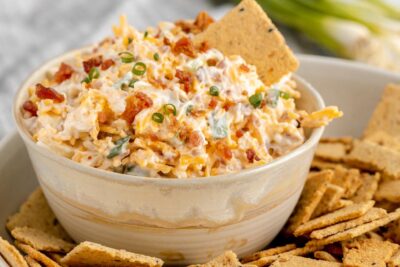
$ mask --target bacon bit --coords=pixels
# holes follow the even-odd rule
[[[86,73],[89,73],[90,71],[93,67],[97,67],[101,65],[102,63],[102,56],[100,55],[95,57],[88,59],[90,60],[84,61],[83,62],[83,66]]]
[[[208,59],[207,61],[207,65],[210,66],[216,66],[218,62],[216,59],[212,58],[213,59]]]
[[[230,101],[226,101],[223,106],[224,110],[227,111],[232,107],[235,106],[235,103]]]
[[[221,157],[226,160],[228,160],[232,159],[233,155],[231,149],[223,142],[218,142],[216,146],[216,151],[220,157]]]
[[[202,52],[207,52],[210,48],[209,44],[207,43],[209,42],[203,41],[205,42],[201,42],[200,46],[198,48],[199,51]]]
[[[174,44],[172,48],[172,52],[176,55],[178,55],[182,53],[188,56],[193,58],[196,56],[195,49],[192,42],[189,38],[185,37],[182,37]]]
[[[260,159],[256,154],[254,150],[252,149],[247,149],[246,151],[246,155],[249,162],[252,163],[255,161],[253,160],[259,161]]]
[[[24,102],[22,107],[23,109],[31,114],[31,116],[37,116],[37,113],[38,109],[37,105],[30,100],[28,100]]]
[[[244,72],[249,72],[250,70],[250,68],[245,64],[241,64],[239,67],[240,70]]]
[[[72,67],[67,64],[63,63],[62,62],[58,70],[55,74],[54,77],[54,81],[59,84],[66,80],[68,80],[72,75],[74,71],[73,71]]]
[[[188,128],[184,128],[180,130],[178,134],[179,138],[180,139],[184,142],[186,142],[188,139],[190,135],[190,132]]]
[[[208,28],[208,26],[214,22],[214,19],[210,16],[209,16],[207,12],[203,11],[201,11],[197,16],[194,23],[195,27],[200,31],[198,32],[202,32]]]
[[[151,107],[153,103],[151,99],[145,94],[140,92],[138,92],[133,95],[127,97],[126,100],[126,107],[124,111],[121,116],[122,118],[126,120],[128,124],[131,124],[134,120],[136,115],[144,109]]]
[[[218,102],[215,97],[212,97],[210,102],[209,103],[209,108],[213,109],[217,106]]]
[[[36,94],[39,99],[52,99],[54,102],[59,103],[63,102],[64,100],[64,96],[56,91],[52,88],[46,87],[41,84],[36,84]]]
[[[241,138],[244,134],[244,131],[240,129],[235,132],[237,133],[235,133],[237,138]]]
[[[194,79],[192,73],[188,72],[189,71],[184,71],[177,69],[175,75],[175,77],[179,79],[179,84],[180,82],[183,86],[184,91],[187,93],[192,90]]]
[[[192,131],[189,136],[188,144],[194,147],[195,147],[199,146],[202,142],[202,139],[200,135],[197,131]]]
[[[112,66],[116,64],[115,63],[112,59],[108,59],[106,60],[103,62],[102,62],[101,66],[101,70],[106,70]]]
[[[176,21],[175,24],[176,26],[181,28],[185,33],[189,33],[193,32],[195,28],[194,27],[194,23],[191,22],[186,20],[178,20],[180,21]]]
[[[171,41],[166,37],[164,37],[163,40],[164,45],[171,46]]]

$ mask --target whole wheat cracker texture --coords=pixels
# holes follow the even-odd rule
[[[99,244],[91,242],[86,241],[81,243],[68,253],[61,261],[62,263],[72,267],[75,266],[89,265],[110,266],[121,266],[128,267],[132,266],[154,267],[158,267],[163,265],[163,261],[157,258],[134,253],[123,250],[119,250],[103,246]]]
[[[67,242],[62,239],[55,237],[52,235],[37,229],[26,227],[15,227],[11,232],[12,236],[17,240],[23,243],[27,244],[40,251],[55,252],[68,253],[74,246],[74,244]]]
[[[354,204],[354,202],[350,200],[345,199],[341,199],[332,207],[331,212]]]
[[[6,240],[1,237],[0,238],[0,254],[7,262],[9,264],[12,266],[28,267],[28,265],[24,258],[18,250]]]
[[[310,235],[311,238],[316,239],[322,239],[329,236],[339,233],[366,223],[385,217],[387,214],[385,210],[384,209],[376,208],[371,208],[367,213],[355,219],[340,223],[332,225],[328,227],[321,229],[312,231]]]
[[[304,187],[303,191],[297,204],[294,211],[289,219],[287,228],[286,229],[287,233],[293,233],[294,230],[298,228],[298,226],[307,222],[311,217],[323,196],[326,190],[328,185],[332,179],[333,175],[333,171],[329,170],[325,170],[318,173],[311,175],[307,180]]]
[[[369,200],[373,199],[374,195],[377,191],[380,179],[380,173],[371,174],[367,173],[362,173],[361,176],[362,184],[355,193],[350,199],[351,200],[355,203],[363,202]]]
[[[332,262],[339,262],[333,255],[328,252],[324,251],[315,251],[313,255],[315,259],[327,261]]]
[[[388,241],[383,241],[372,239],[358,238],[360,239],[351,240],[347,242],[343,242],[343,263],[347,266],[367,266],[386,267],[386,263],[388,263],[392,256],[398,249],[399,245],[392,243]]]
[[[394,137],[398,140],[400,140],[400,84],[388,84],[385,89],[380,101],[376,107],[364,132],[364,137],[367,137],[379,131],[383,131],[388,135]]]
[[[269,266],[274,267],[339,267],[343,265],[341,263],[325,261],[312,259],[303,257],[295,256],[291,256],[283,258],[282,258],[276,261],[271,265]]]
[[[347,148],[345,144],[339,142],[333,143],[335,142],[328,142],[324,143],[320,142],[317,147],[315,153],[315,157],[328,161],[335,162],[341,162],[346,155],[347,153]]]
[[[7,229],[11,232],[14,228],[19,227],[24,227],[24,226],[41,230],[47,233],[65,240],[70,241],[72,240],[66,232],[59,223],[49,206],[46,199],[43,194],[42,190],[38,187],[28,198],[21,206],[18,212],[8,218],[6,225]]]
[[[296,245],[294,244],[288,244],[283,246],[271,248],[264,250],[256,252],[248,256],[242,258],[241,261],[242,262],[249,262],[254,261],[262,257],[271,256],[279,254],[292,250],[296,248]]]
[[[327,213],[333,210],[337,203],[342,197],[344,193],[345,190],[341,187],[336,185],[330,184],[328,184],[327,188],[320,202],[315,210],[312,215],[312,218],[315,218]]]
[[[372,142],[355,140],[351,151],[345,159],[345,162],[351,165],[364,169],[371,171],[380,171],[387,177],[393,179],[400,179],[400,152],[398,152],[389,148],[381,146]]]
[[[317,239],[313,239],[307,242],[305,246],[323,246],[337,242],[348,240],[362,235],[368,232],[388,224],[389,223],[400,218],[400,209],[393,212],[388,214],[384,217],[380,219],[369,222],[344,231],[340,232],[319,240]]]
[[[391,258],[388,262],[388,267],[396,267],[400,266],[400,250],[397,250],[397,251]]]
[[[375,202],[371,200],[361,203],[357,203],[330,213],[314,219],[307,222],[301,225],[294,231],[294,235],[297,236],[303,235],[311,232],[314,230],[322,228],[336,224],[340,222],[347,221],[352,219],[357,218],[363,215],[372,208]]]
[[[362,184],[362,182],[360,172],[358,169],[350,168],[346,168],[340,165],[334,168],[334,175],[331,183],[339,186],[343,188],[345,191],[343,195],[344,198],[349,198],[353,196],[358,189]]]
[[[30,257],[41,264],[42,265],[46,267],[62,267],[44,254],[28,245],[22,243],[17,241],[16,244],[16,245],[19,249],[25,253]]]
[[[376,191],[375,196],[376,200],[386,200],[390,202],[396,203],[400,203],[400,180],[385,180],[380,183],[379,186],[378,190]]]
[[[41,267],[41,264],[29,256],[26,256],[24,257],[29,267]]]
[[[266,85],[271,85],[279,81],[284,76],[296,70],[299,64],[289,47],[287,46],[283,37],[262,9],[255,0],[244,0],[230,11],[219,21],[213,23],[203,32],[194,37],[195,46],[205,42],[210,46],[218,49],[226,55],[240,55],[246,62],[256,66],[258,75]]]
[[[236,254],[232,251],[225,251],[225,252],[214,259],[204,264],[202,264],[190,265],[189,267],[237,267],[242,266],[242,265],[239,261]]]

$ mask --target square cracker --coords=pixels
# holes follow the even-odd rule
[[[7,262],[10,266],[27,267],[28,267],[28,265],[24,258],[18,250],[12,245],[7,241],[0,237],[0,257],[3,257]]]
[[[339,165],[334,170],[334,175],[331,183],[337,185],[341,187],[346,191],[342,194],[344,198],[348,198],[352,197],[357,190],[362,184],[361,176],[359,170],[353,168],[349,169]]]
[[[302,224],[306,223],[311,217],[323,196],[326,190],[329,183],[332,179],[333,175],[333,171],[329,170],[326,170],[310,175],[306,182],[302,193],[293,213],[289,219],[288,224],[286,231],[287,233],[291,233]]]
[[[266,85],[271,85],[279,81],[283,76],[295,71],[299,64],[292,52],[287,46],[283,37],[279,32],[265,13],[255,0],[244,0],[230,11],[219,21],[212,24],[203,32],[194,37],[194,43],[198,45],[206,41],[210,46],[218,49],[226,55],[240,55],[248,63],[256,66],[258,75]]]
[[[377,131],[363,138],[363,140],[378,144],[382,146],[387,147],[393,150],[400,151],[400,138],[396,138],[390,135],[383,131]]]
[[[341,267],[342,265],[341,263],[318,260],[303,257],[295,256],[288,256],[290,257],[285,257],[278,260],[274,262],[271,266],[272,267]]]
[[[292,250],[296,248],[296,245],[294,244],[288,244],[283,246],[282,246],[268,249],[256,252],[248,256],[242,258],[241,261],[242,262],[247,262],[254,261],[262,257],[271,256],[279,254]]]
[[[362,216],[355,219],[340,223],[332,225],[328,227],[321,229],[312,231],[310,235],[311,238],[316,239],[321,239],[326,237],[358,226],[372,221],[375,220],[382,218],[387,215],[387,213],[384,209],[376,208],[371,208],[367,213]]]
[[[364,137],[369,137],[377,132],[382,131],[400,141],[400,85],[396,84],[390,84],[386,86],[386,87],[380,101],[376,107],[364,132]]]
[[[349,154],[345,159],[346,163],[368,170],[373,171],[380,171],[387,177],[394,179],[400,179],[400,152],[398,152],[371,142],[366,141],[362,141],[354,140],[353,148]]]
[[[372,208],[375,202],[373,200],[361,203],[357,203],[322,216],[309,221],[301,225],[294,231],[294,235],[297,236],[303,235],[312,232],[313,230],[323,228],[334,224],[352,219],[359,217],[363,215]]]
[[[157,258],[134,253],[123,250],[119,250],[107,247],[91,242],[86,241],[81,243],[68,253],[61,261],[68,266],[99,266],[122,266],[127,267],[131,266],[154,267],[158,267],[163,265],[163,261]]]
[[[383,241],[372,239],[359,238],[357,239],[348,241],[342,243],[343,251],[344,255],[343,259],[343,263],[347,266],[367,266],[382,267],[386,267],[386,263],[388,262],[399,247],[399,245],[392,243],[388,241]]]
[[[339,142],[322,142],[318,144],[318,145],[315,152],[315,157],[325,160],[335,162],[340,162],[343,160],[347,153],[347,145]]]
[[[46,267],[62,267],[44,254],[28,245],[24,244],[21,243],[17,241],[16,244],[19,249],[25,253],[30,257],[41,264]]]
[[[189,267],[237,267],[242,266],[242,265],[237,258],[236,254],[232,251],[225,251],[225,252],[214,259],[204,264],[190,265]]]
[[[38,188],[30,195],[25,203],[23,203],[18,212],[10,217],[9,217],[6,225],[7,229],[11,232],[14,228],[27,226],[28,227],[38,229],[49,234],[60,238],[68,241],[72,240],[63,228],[59,223],[51,209],[48,204],[46,199],[43,194],[42,190]]]
[[[379,185],[379,187],[375,194],[375,198],[379,201],[386,200],[393,203],[400,203],[400,180],[384,180],[386,181],[382,181]]]
[[[378,186],[380,179],[380,173],[371,174],[367,173],[362,173],[361,176],[362,184],[355,193],[355,194],[349,199],[356,203],[362,202],[373,199],[374,195],[378,188]]]
[[[32,228],[26,227],[17,227],[12,230],[11,234],[14,238],[22,243],[27,244],[36,249],[40,251],[55,252],[66,253],[70,251],[74,246],[74,244],[67,242],[62,239],[55,237],[40,230]]]
[[[333,210],[336,205],[343,195],[345,190],[341,187],[336,185],[330,184],[328,184],[326,191],[323,196],[320,202],[314,212],[312,216],[312,218],[318,217]]]
[[[338,163],[335,163],[331,162],[316,158],[313,158],[311,165],[311,169],[325,170],[328,169],[334,169],[338,166],[342,164]]]

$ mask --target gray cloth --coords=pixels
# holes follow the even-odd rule
[[[119,14],[126,14],[130,23],[141,30],[148,26],[154,26],[160,21],[174,21],[181,18],[194,18],[199,11],[206,10],[217,19],[231,7],[229,5],[215,6],[204,0],[132,0],[128,1],[120,0],[98,0],[94,1],[72,0],[0,0],[0,139],[14,128],[11,112],[14,95],[20,85],[29,74],[43,63],[48,60],[71,49],[77,48],[101,40],[106,36],[111,34],[111,25],[118,23]],[[290,44],[295,51],[302,51],[289,36],[287,36]]]

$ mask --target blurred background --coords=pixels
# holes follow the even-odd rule
[[[116,24],[120,14],[126,14],[130,23],[141,30],[148,26],[154,26],[160,21],[173,21],[184,18],[194,18],[200,10],[207,10],[215,19],[219,18],[237,2],[233,0],[100,0],[93,1],[72,0],[0,0],[0,139],[14,128],[11,116],[11,106],[14,94],[18,87],[29,74],[42,63],[66,51],[96,42],[111,34],[111,25]],[[400,73],[400,0],[258,0],[283,33],[290,47],[297,53],[313,54],[346,58],[377,66],[390,71]]]

